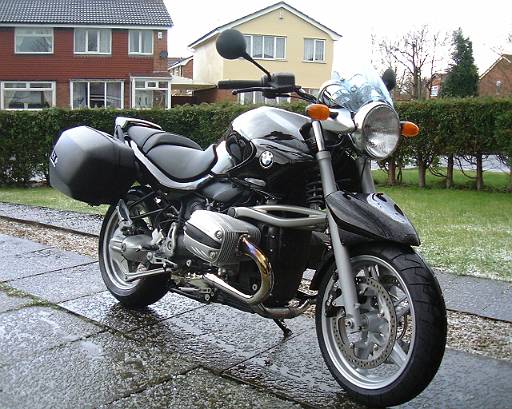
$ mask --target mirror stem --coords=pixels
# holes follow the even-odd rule
[[[266,74],[269,80],[271,79],[271,73],[267,70],[261,65],[252,58],[249,54],[245,53],[242,55],[242,59],[243,58],[254,64],[257,67]]]

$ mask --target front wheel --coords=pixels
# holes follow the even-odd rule
[[[439,285],[431,270],[410,247],[401,247],[386,243],[367,245],[351,251],[351,258],[362,318],[362,330],[351,329],[345,320],[345,309],[340,303],[342,292],[337,283],[337,272],[334,263],[323,278],[318,295],[316,314],[316,329],[322,354],[330,371],[340,385],[356,400],[369,406],[394,406],[411,400],[427,387],[439,368],[445,350],[447,326],[445,305]]]

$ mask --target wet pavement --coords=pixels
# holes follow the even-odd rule
[[[271,321],[219,305],[204,305],[174,294],[169,294],[146,310],[132,311],[122,308],[103,286],[97,262],[92,259],[8,236],[0,236],[0,244],[5,261],[0,271],[0,323],[0,408],[74,408],[78,407],[129,408],[279,408],[307,407],[358,408],[345,395],[327,370],[317,344],[313,319],[304,316],[288,322],[294,334],[285,340],[280,330]],[[511,407],[512,363],[448,349],[440,370],[433,382],[421,395],[402,407],[413,408],[435,407],[452,408]]]

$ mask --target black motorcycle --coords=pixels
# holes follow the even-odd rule
[[[414,134],[415,125],[400,122],[388,92],[394,86],[395,78],[389,71],[382,78],[367,72],[347,78],[335,74],[332,80],[324,84],[316,98],[296,85],[293,74],[269,73],[246,53],[244,37],[236,30],[226,30],[217,39],[217,50],[225,59],[246,58],[265,72],[260,81],[220,81],[219,88],[234,89],[233,94],[259,91],[267,98],[293,95],[309,102],[305,116],[274,107],[259,107],[236,117],[222,141],[204,150],[189,138],[163,131],[159,125],[138,119],[117,117],[113,136],[85,126],[63,131],[50,158],[50,179],[52,186],[71,197],[92,204],[110,204],[101,229],[99,255],[101,274],[108,289],[124,306],[140,309],[157,301],[169,291],[206,303],[221,303],[274,320],[287,333],[284,320],[296,317],[316,303],[316,333],[326,364],[339,384],[356,400],[372,406],[396,405],[412,399],[430,383],[442,360],[446,339],[446,312],[441,290],[430,268],[412,246],[420,245],[419,237],[402,210],[387,196],[375,191],[369,160],[384,160],[396,149],[401,133]],[[307,292],[299,289],[306,268],[317,270]]]

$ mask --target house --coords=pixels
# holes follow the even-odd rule
[[[503,54],[480,76],[479,87],[479,96],[512,96],[512,54]]]
[[[225,24],[210,31],[189,45],[194,52],[193,59],[193,80],[214,84],[222,80],[259,79],[263,74],[251,64],[243,60],[224,60],[216,51],[215,42],[219,34],[226,29],[234,28],[243,33],[247,44],[247,52],[271,72],[293,72],[296,77],[296,83],[312,93],[317,92],[321,84],[330,78],[332,69],[334,41],[338,40],[341,36],[331,29],[284,2],[280,2]],[[216,88],[195,92],[199,102],[209,102],[238,99],[242,103],[261,103],[265,100],[260,92],[247,93],[234,97],[229,90],[220,90]]]
[[[193,79],[193,55],[185,58],[181,58],[173,62],[169,67],[169,71],[171,75],[176,76]]]
[[[167,30],[174,24],[162,0],[0,0],[0,109],[39,109],[54,106],[73,109],[86,107],[139,108],[159,107],[171,108],[171,80],[167,70]]]
[[[447,74],[445,73],[434,73],[429,81],[427,82],[425,92],[427,99],[435,99],[441,97],[441,90],[443,82],[446,78]]]

